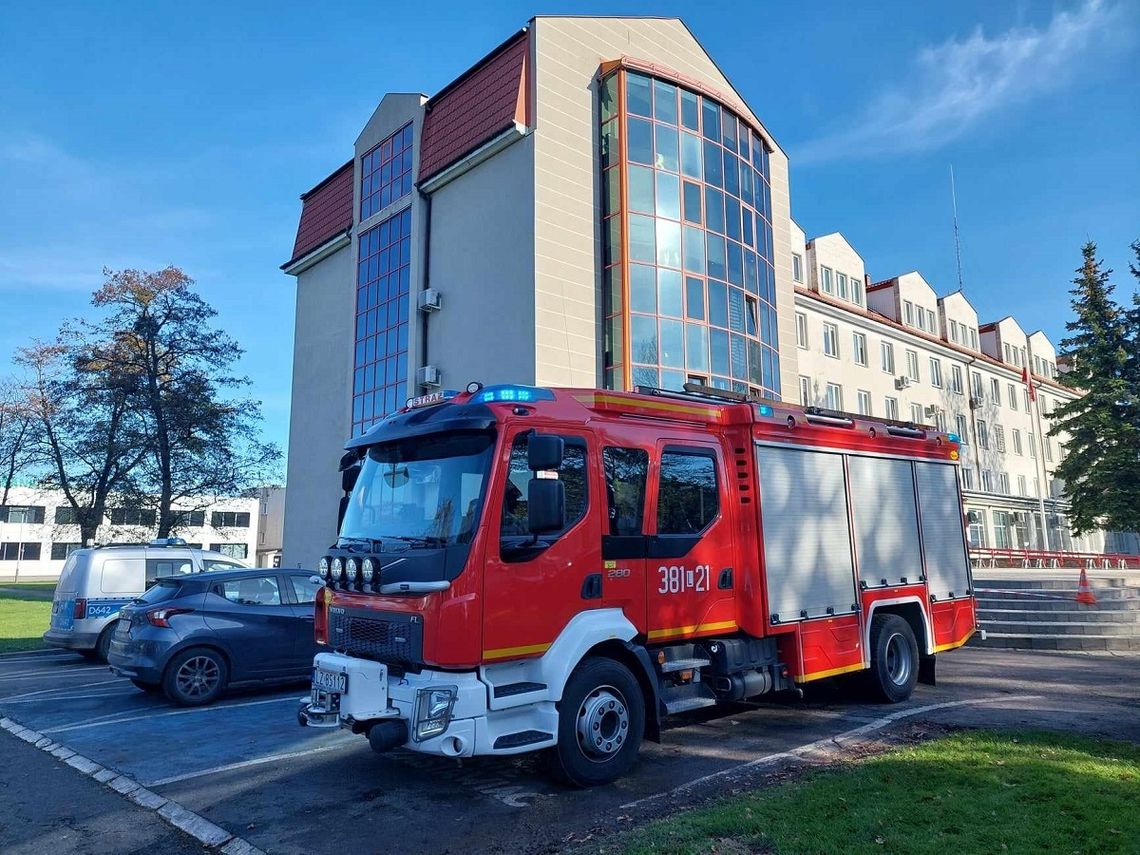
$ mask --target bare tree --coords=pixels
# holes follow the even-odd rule
[[[7,504],[10,491],[19,476],[27,472],[32,464],[32,453],[34,421],[28,402],[18,386],[9,380],[0,383],[0,505]]]

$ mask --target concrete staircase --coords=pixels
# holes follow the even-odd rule
[[[1096,605],[1084,605],[1075,601],[1079,571],[1008,570],[974,570],[979,621],[988,636],[984,641],[977,635],[971,642],[974,646],[1019,649],[1077,651],[1140,651],[1140,573],[1090,575],[1090,585],[1098,601]]]

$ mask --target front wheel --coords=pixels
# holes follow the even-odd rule
[[[900,616],[892,614],[876,614],[872,621],[870,637],[871,668],[869,675],[871,689],[883,700],[890,703],[897,703],[907,700],[911,695],[918,680],[919,653],[916,639],[909,623]]]
[[[567,682],[559,708],[557,743],[548,754],[549,767],[554,776],[566,783],[579,787],[591,787],[611,782],[626,773],[636,761],[644,731],[645,705],[641,689],[631,672],[622,664],[606,658],[590,658],[581,663]]]

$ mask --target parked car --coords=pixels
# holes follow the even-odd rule
[[[54,593],[50,627],[43,637],[46,645],[74,650],[89,657],[106,660],[109,643],[119,611],[159,579],[209,571],[243,569],[249,565],[218,552],[187,547],[184,541],[171,537],[145,544],[117,544],[76,550],[67,557]]]
[[[264,568],[195,574],[159,579],[148,591],[120,612],[119,623],[111,638],[108,660],[112,673],[129,678],[138,688],[150,692],[162,691],[174,703],[190,707],[213,702],[232,684],[309,679],[316,648],[314,637],[314,600],[323,583],[309,571]]]

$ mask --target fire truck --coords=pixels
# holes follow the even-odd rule
[[[324,650],[315,656],[311,691],[297,713],[301,725],[351,729],[381,752],[399,747],[451,758],[543,751],[553,774],[574,786],[610,782],[631,769],[643,739],[660,741],[665,716],[780,692],[801,692],[804,683],[858,672],[884,702],[908,699],[918,680],[933,684],[936,654],[964,645],[977,626],[958,480],[959,437],[924,426],[763,400],[694,385],[685,391],[557,389],[472,383],[462,392],[441,392],[415,399],[349,444],[340,465],[344,490],[338,541],[318,563],[324,585],[316,601],[315,629]]]

